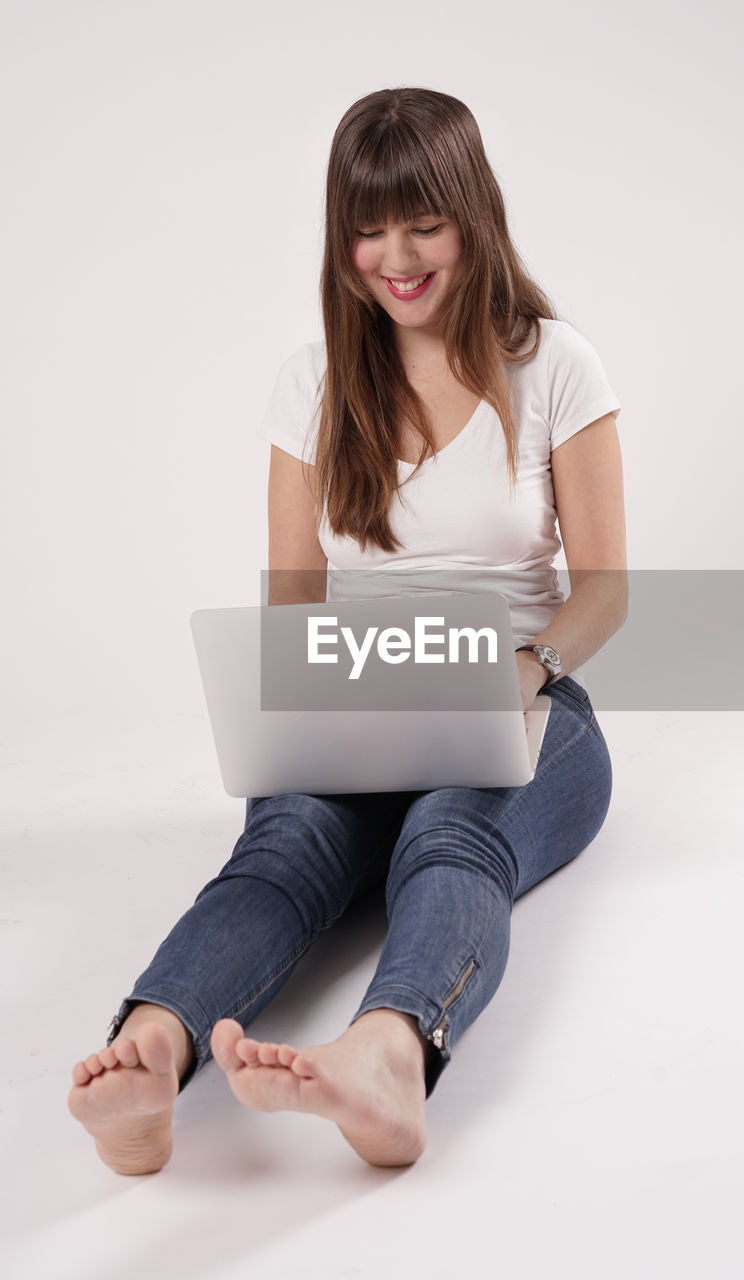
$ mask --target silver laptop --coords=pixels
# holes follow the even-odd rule
[[[523,715],[507,600],[496,592],[457,593],[320,603],[197,610],[191,617],[191,626],[223,783],[228,795],[240,797],[295,793],[315,794],[431,790],[447,786],[487,787],[524,785],[533,778],[552,702],[542,694]]]

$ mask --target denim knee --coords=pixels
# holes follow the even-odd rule
[[[290,897],[306,928],[314,931],[326,928],[338,918],[346,906],[354,888],[354,870],[346,851],[343,826],[333,808],[323,796],[287,794],[272,797],[247,800],[245,828],[237,842],[230,859],[215,879],[209,882],[197,897],[197,903],[219,882],[240,877],[260,879],[283,891]]]
[[[498,887],[511,903],[518,880],[517,860],[507,838],[495,829],[479,800],[481,794],[476,790],[457,787],[439,789],[420,795],[410,806],[391,860],[387,886],[388,906],[408,880],[423,869],[436,866],[456,868],[486,879]]]

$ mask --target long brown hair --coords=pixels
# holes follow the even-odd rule
[[[327,352],[315,463],[318,520],[323,513],[334,532],[392,553],[399,544],[389,525],[389,505],[399,486],[397,460],[398,431],[405,421],[419,430],[424,442],[417,467],[433,452],[431,422],[421,399],[407,380],[387,314],[372,297],[354,268],[351,251],[359,227],[414,221],[423,213],[452,219],[462,238],[462,273],[445,305],[443,335],[449,365],[458,381],[492,405],[504,428],[510,484],[515,485],[518,449],[507,376],[507,363],[529,359],[540,343],[538,317],[557,318],[550,300],[530,277],[510,238],[502,193],[486,156],[478,126],[470,110],[456,98],[425,88],[400,88],[372,93],[356,101],[343,116],[333,138],[327,174],[325,244],[320,290]],[[534,329],[531,349],[517,354]]]

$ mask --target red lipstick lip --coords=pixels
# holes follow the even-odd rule
[[[420,285],[403,291],[397,287],[398,283],[402,284],[417,278],[415,275],[404,280],[399,277],[397,282],[387,277],[381,277],[390,293],[395,299],[405,303],[413,302],[426,292],[436,272],[423,273],[423,279]]]

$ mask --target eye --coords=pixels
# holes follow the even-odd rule
[[[424,227],[415,228],[416,233],[423,236],[431,236],[435,234],[440,230],[441,230],[442,224],[438,224],[434,226],[423,228]]]
[[[356,234],[361,238],[370,239],[380,235],[382,233],[376,230],[372,231],[366,231],[358,230]]]

